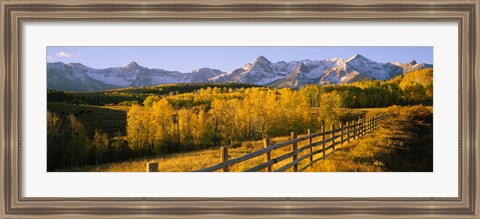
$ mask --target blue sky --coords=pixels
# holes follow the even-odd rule
[[[276,47],[195,47],[82,47],[57,46],[53,47],[47,47],[47,62],[62,62],[66,63],[77,62],[93,68],[99,68],[118,67],[126,65],[132,61],[136,61],[140,65],[150,68],[157,68],[169,70],[176,70],[182,72],[189,72],[195,69],[206,67],[218,69],[224,71],[230,71],[252,62],[259,56],[262,55],[273,62],[282,61],[289,61],[307,59],[318,60],[336,57],[341,58],[348,58],[355,54],[360,54],[374,61],[386,63],[391,61],[408,62],[415,60],[419,63],[423,62],[433,64],[433,47],[333,47]]]

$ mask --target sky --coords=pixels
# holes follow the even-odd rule
[[[245,64],[253,62],[258,56],[262,55],[273,62],[284,61],[296,61],[305,59],[320,60],[336,57],[346,59],[356,54],[360,54],[371,60],[384,63],[394,61],[405,63],[415,60],[419,63],[426,62],[424,63],[433,64],[433,47],[407,47],[403,46],[399,47],[373,47],[369,46],[359,47],[316,47],[312,46],[302,47],[297,47],[293,46],[285,47],[278,46],[272,47],[223,47],[225,46],[187,47],[87,47],[83,46],[79,47],[68,46],[54,47],[47,47],[47,62],[81,63],[89,67],[100,69],[111,67],[119,67],[124,66],[133,61],[137,62],[139,65],[150,68],[157,68],[174,71],[186,72],[205,67],[221,70],[227,72],[244,66]]]

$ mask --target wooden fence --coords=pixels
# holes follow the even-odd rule
[[[320,132],[311,134],[309,129],[306,136],[297,138],[296,133],[291,132],[290,140],[274,144],[270,144],[270,138],[264,138],[264,148],[233,159],[228,159],[228,146],[221,147],[222,158],[222,162],[210,167],[194,171],[195,172],[210,172],[222,169],[224,172],[228,172],[231,165],[237,164],[262,155],[265,157],[265,162],[245,170],[245,172],[255,172],[265,169],[269,172],[281,172],[293,167],[294,172],[302,171],[313,165],[316,162],[324,158],[335,151],[336,146],[349,142],[363,136],[368,133],[377,128],[379,123],[384,120],[393,116],[386,114],[377,117],[365,118],[343,124],[339,123],[337,128],[332,125],[328,131],[322,125]],[[272,158],[272,151],[291,145],[291,152]],[[273,165],[287,159],[291,159],[291,162],[283,166],[273,170]],[[305,159],[309,159],[309,163],[299,169],[299,163]],[[298,148],[298,142],[308,141],[305,147]],[[312,142],[315,137],[321,137],[322,141]],[[308,154],[299,156],[300,153],[307,150]],[[315,154],[321,154],[321,157],[314,159]]]

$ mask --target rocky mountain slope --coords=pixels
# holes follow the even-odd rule
[[[280,88],[284,87],[297,88],[310,84],[333,84],[350,83],[365,80],[387,80],[399,75],[425,68],[433,68],[431,64],[413,62],[405,63],[394,62],[382,63],[373,61],[359,54],[356,54],[347,59],[334,58],[322,60],[281,61],[274,63],[270,61],[265,57],[260,56],[253,62],[228,72],[223,72],[217,69],[203,68],[186,73],[153,68],[152,69],[141,66],[137,62],[132,62],[125,66],[102,69],[94,69],[79,63],[66,64],[59,62],[47,64],[47,72],[48,88],[70,91],[90,91],[133,86],[137,87],[161,84],[181,83],[232,82],[271,86]]]

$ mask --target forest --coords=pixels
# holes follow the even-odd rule
[[[286,136],[291,132],[303,133],[307,129],[314,131],[325,125],[347,120],[364,117],[362,113],[353,113],[351,109],[374,108],[393,106],[433,105],[433,69],[422,69],[385,81],[365,81],[339,85],[308,85],[297,90],[286,88],[281,89],[240,84],[197,84],[163,85],[139,88],[127,88],[101,92],[79,93],[48,90],[48,103],[62,103],[70,105],[99,107],[128,106],[124,115],[123,127],[118,127],[118,131],[107,130],[100,125],[92,128],[88,121],[81,121],[79,115],[56,109],[54,104],[49,105],[47,120],[48,170],[52,171],[125,160],[134,158],[176,153],[217,147],[234,144],[249,140],[256,140],[266,137]]]
[[[47,96],[47,102],[54,102],[81,105],[93,105],[97,106],[112,105],[125,105],[130,106],[134,104],[141,104],[145,98],[151,95],[162,97],[169,95],[173,95],[192,92],[203,88],[214,87],[219,87],[228,89],[232,89],[244,87],[246,88],[251,87],[256,87],[256,85],[229,83],[185,83],[181,84],[165,84],[156,86],[136,87],[129,87],[103,91],[81,92],[66,92],[53,89],[48,89]]]

